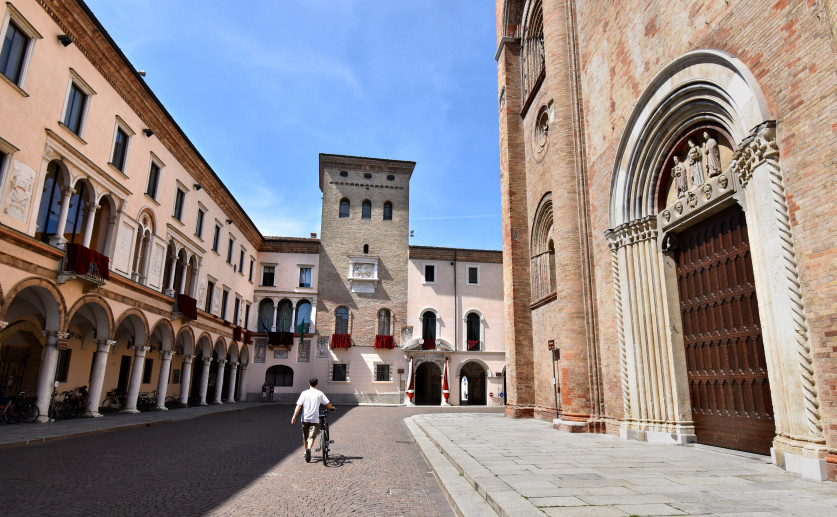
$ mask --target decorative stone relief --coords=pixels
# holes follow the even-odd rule
[[[286,350],[274,350],[274,354],[273,355],[274,359],[287,359],[288,357],[288,351]]]
[[[302,340],[298,348],[298,354],[297,361],[301,363],[305,362],[309,362],[310,358],[310,344],[311,344],[310,340]]]
[[[552,117],[548,106],[542,106],[538,112],[534,122],[533,135],[533,148],[536,161],[540,162],[545,156],[548,145],[548,134]]]
[[[364,255],[358,256],[350,256],[349,273],[348,279],[352,292],[361,293],[374,293],[378,283],[378,258]]]
[[[706,200],[707,200],[711,199],[712,195],[712,186],[709,184],[704,184],[701,190]]]
[[[326,358],[328,349],[329,339],[328,337],[318,337],[317,342],[317,358]]]
[[[123,222],[118,233],[116,248],[113,259],[115,269],[125,274],[129,274],[129,270],[131,261],[131,250],[132,238],[135,232],[133,227],[126,222]]]
[[[6,198],[6,202],[4,213],[17,220],[25,223],[29,210],[36,176],[36,172],[27,165],[16,160],[9,184],[9,189]]]
[[[778,146],[776,141],[775,128],[767,124],[762,124],[749,136],[742,141],[737,152],[733,156],[730,168],[733,174],[737,176],[741,185],[746,186],[756,167],[768,160],[778,162],[779,156]]]
[[[499,96],[498,104],[499,106],[499,110],[501,110],[505,107],[506,101],[506,89],[505,84],[501,89]]]
[[[267,341],[264,337],[255,341],[254,345],[255,351],[254,363],[265,363],[267,343]]]
[[[413,337],[413,326],[403,326],[401,332],[401,345],[403,346],[410,342]]]
[[[149,271],[149,284],[155,287],[159,287],[162,276],[163,248],[157,245],[154,245],[152,254],[152,258]]]
[[[677,155],[673,156],[674,165],[671,170],[671,176],[674,182],[677,193],[677,198],[683,198],[688,196],[688,192],[697,190],[710,179],[720,176],[722,171],[720,150],[716,139],[705,130],[702,135],[704,141],[700,147],[692,140],[687,141],[689,148],[683,160]]]
[[[201,280],[198,291],[197,304],[198,307],[205,307],[206,288],[206,284],[205,280]]]
[[[215,314],[218,312],[220,306],[221,292],[222,290],[216,288],[213,295],[212,308],[212,313]]]

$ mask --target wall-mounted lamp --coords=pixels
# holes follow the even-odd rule
[[[65,34],[62,34],[57,37],[60,43],[65,47],[69,46],[73,41],[71,37]]]
[[[195,190],[198,191],[202,189],[202,185],[200,183],[196,183],[193,185]]]
[[[137,70],[137,74],[142,77],[145,77],[146,75],[146,71],[144,70]]]
[[[233,223],[233,220],[231,219],[227,219],[226,222],[228,225]]]
[[[143,128],[143,133],[144,133],[146,137],[150,137],[154,135],[154,131],[153,130],[149,128],[145,128],[144,130]]]

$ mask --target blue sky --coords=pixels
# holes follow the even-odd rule
[[[304,236],[319,231],[321,194],[318,187],[318,153],[333,153],[417,161],[411,183],[411,244],[501,250],[501,231],[494,5],[484,0],[294,0],[262,2],[131,0],[86,0],[90,8],[137,69],[146,70],[148,84],[265,235]]]

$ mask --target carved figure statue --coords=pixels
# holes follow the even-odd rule
[[[671,173],[674,178],[675,184],[677,191],[677,197],[680,198],[684,197],[686,192],[688,189],[688,181],[686,175],[686,170],[682,163],[677,156],[673,156],[674,166]]]
[[[702,164],[702,154],[700,149],[695,145],[693,141],[689,140],[688,144],[690,148],[687,157],[687,161],[691,174],[691,188],[701,185],[705,182]]]
[[[717,141],[710,136],[708,132],[704,132],[703,135],[705,142],[703,146],[703,150],[706,157],[706,171],[709,178],[715,177],[721,173],[721,167],[720,156]]]

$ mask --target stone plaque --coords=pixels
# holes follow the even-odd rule
[[[317,358],[327,358],[327,353],[329,341],[329,337],[318,337],[317,342]]]
[[[274,354],[273,355],[274,359],[287,359],[288,357],[288,351],[286,350],[274,350]]]
[[[305,340],[300,343],[298,350],[298,354],[297,361],[302,363],[303,362],[309,362],[310,358],[310,340]]]

